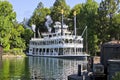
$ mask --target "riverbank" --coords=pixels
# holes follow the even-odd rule
[[[7,55],[2,55],[2,58],[19,58],[26,57],[26,55],[17,55],[9,54],[5,54]]]

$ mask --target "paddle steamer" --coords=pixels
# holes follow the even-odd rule
[[[63,23],[63,18],[61,22],[55,22],[54,26],[53,26],[55,31],[53,32],[52,33],[49,26],[48,31],[47,33],[42,33],[42,36],[44,37],[40,38],[32,38],[30,41],[29,47],[29,51],[28,55],[35,56],[42,56],[57,57],[75,57],[84,56],[88,56],[87,54],[83,53],[83,40],[82,36],[80,36],[76,35],[76,16],[74,15],[75,16],[74,21],[74,34],[68,30],[68,25],[67,25]]]

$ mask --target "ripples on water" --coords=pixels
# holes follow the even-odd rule
[[[79,64],[84,65],[88,64],[87,63],[87,61],[78,60],[72,59],[73,60],[67,59],[61,59],[55,58],[39,57],[30,57],[26,58],[20,58],[8,59],[4,59],[1,61],[0,62],[0,80],[67,80],[67,76],[73,74],[77,74],[78,66]]]

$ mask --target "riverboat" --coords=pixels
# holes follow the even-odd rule
[[[83,37],[81,36],[77,36],[76,33],[76,25],[74,26],[75,28],[74,34],[68,30],[68,25],[64,24],[63,21],[63,20],[60,22],[55,22],[54,27],[53,25],[54,29],[54,33],[53,31],[52,33],[50,27],[46,27],[48,28],[48,32],[46,33],[42,33],[42,38],[33,38],[30,40],[29,49],[29,53],[26,55],[37,56],[41,56],[56,57],[73,57],[88,56],[88,54],[84,53],[83,52]],[[74,20],[76,20],[75,18]]]

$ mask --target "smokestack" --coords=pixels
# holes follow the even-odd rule
[[[62,8],[61,13],[62,14],[61,21],[61,35],[63,35],[63,14],[64,12]]]
[[[34,33],[34,39],[35,37],[35,31],[36,25],[32,24],[32,30]]]
[[[74,34],[76,38],[76,11],[74,11],[73,15],[74,13]]]
[[[50,26],[53,22],[53,21],[50,16],[51,15],[47,15],[46,18],[45,26],[47,27],[49,33],[50,31],[51,33],[51,27]]]

